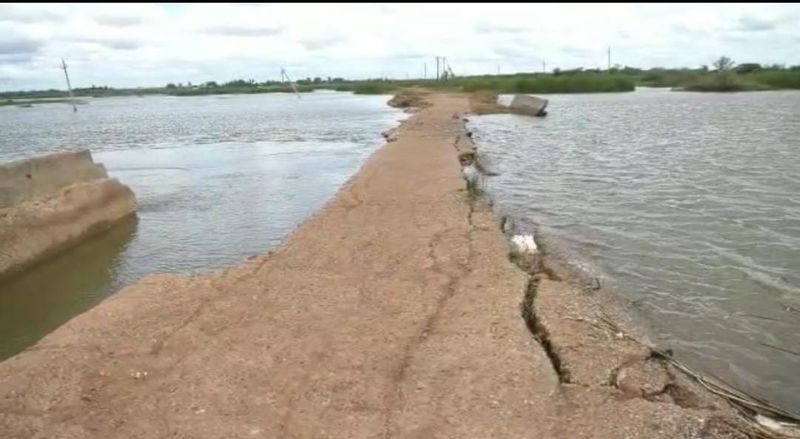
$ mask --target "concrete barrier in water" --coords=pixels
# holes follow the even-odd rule
[[[6,208],[27,200],[46,197],[56,194],[60,189],[71,184],[109,177],[102,164],[94,164],[90,151],[86,151],[58,153],[0,164],[0,208]]]
[[[548,100],[533,96],[516,94],[509,105],[510,110],[514,113],[540,117],[546,115],[546,109],[548,102]]]
[[[60,153],[20,160],[0,165],[0,277],[19,271],[92,235],[106,230],[119,221],[135,213],[135,197],[131,189],[109,176],[104,166],[94,162],[89,151]]]

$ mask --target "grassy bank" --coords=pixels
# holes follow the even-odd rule
[[[5,99],[0,101],[0,106],[12,106],[29,107],[38,104],[61,103],[69,103],[71,99]]]
[[[474,79],[466,78],[460,82],[460,89],[467,92],[483,90],[494,91],[500,93],[585,93],[608,92],[620,92],[633,91],[636,83],[630,77],[605,73],[586,73],[574,75],[542,75],[501,78],[490,78]]]
[[[297,91],[302,93],[325,89],[350,92],[366,95],[379,95],[392,94],[400,88],[419,86],[436,90],[469,92],[483,90],[499,93],[580,93],[633,91],[636,83],[630,76],[605,72],[590,71],[577,73],[494,75],[457,77],[444,80],[392,80],[380,79],[356,81],[349,81],[339,78],[329,81],[297,81]],[[239,80],[223,84],[218,84],[212,81],[201,85],[185,86],[170,84],[164,87],[125,89],[117,89],[106,87],[79,88],[74,90],[76,97],[135,96],[159,94],[177,96],[193,96],[231,94],[290,93],[294,90],[286,84],[269,81],[265,83],[247,82]],[[56,90],[0,93],[0,102],[9,99],[62,98],[67,96],[66,91]]]
[[[800,70],[788,69],[786,70],[764,70],[749,72],[739,72],[733,71],[723,72],[696,70],[679,70],[651,72],[642,74],[638,80],[639,85],[658,87],[669,87],[682,90],[712,92],[751,91],[800,89]]]
[[[765,85],[774,89],[800,89],[800,70],[786,70],[784,71],[767,71],[751,73],[747,75],[755,82]]]
[[[439,81],[431,80],[379,80],[355,82],[335,85],[334,89],[338,91],[351,91],[357,94],[390,94],[400,88],[418,86],[436,90],[469,92],[478,91],[492,91],[498,93],[573,93],[618,92],[633,91],[636,84],[634,80],[628,76],[615,74],[590,72],[577,74],[529,74],[494,76],[478,76],[454,78]]]
[[[403,80],[377,79],[352,81],[341,78],[308,78],[297,81],[297,91],[303,93],[324,89],[350,92],[367,95],[383,95],[394,94],[398,89],[417,86],[435,90],[465,92],[485,91],[496,93],[581,93],[626,92],[633,91],[636,86],[668,87],[680,90],[699,91],[742,91],[800,89],[800,67],[766,66],[749,63],[729,67],[720,71],[710,70],[706,67],[695,69],[671,69],[655,68],[644,70],[631,67],[617,68],[609,70],[585,70],[555,71],[551,73],[524,73],[504,75],[482,75],[455,77],[440,80],[426,79],[411,79]],[[193,96],[231,94],[289,93],[295,92],[288,84],[278,81],[256,82],[252,79],[247,81],[241,79],[219,84],[213,81],[200,84],[168,84],[164,87],[116,89],[108,87],[75,88],[75,97],[135,96],[154,95]],[[54,98],[67,98],[67,92],[60,90],[35,91],[0,92],[0,105],[18,105],[21,99]]]
[[[281,86],[261,87],[257,86],[249,87],[228,87],[222,86],[218,87],[196,88],[184,88],[164,89],[163,93],[168,95],[177,96],[192,96],[213,95],[236,94],[250,94],[273,93],[294,93],[294,89],[288,86]],[[297,92],[303,93],[315,91],[314,87],[309,86],[297,85]]]
[[[712,92],[756,91],[768,90],[772,88],[752,79],[743,77],[733,74],[720,73],[715,73],[694,78],[686,81],[674,88],[687,91]]]
[[[372,95],[381,94],[391,94],[400,88],[413,85],[409,83],[405,85],[395,81],[371,81],[369,82],[363,82],[339,84],[332,87],[335,91],[350,91],[356,94]]]

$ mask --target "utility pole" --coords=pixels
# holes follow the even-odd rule
[[[607,58],[608,69],[610,72],[611,66],[611,48],[610,46],[608,47]]]
[[[69,94],[71,103],[72,103],[74,113],[75,112],[77,112],[77,109],[74,98],[67,70],[67,66],[63,58],[62,59],[62,65],[61,67],[64,71]]]
[[[301,97],[295,85],[291,80],[285,70],[285,68],[281,67],[281,78],[289,83],[290,86],[295,93],[298,99],[302,98]]]
[[[443,74],[446,78],[447,76],[447,70],[446,57],[442,57],[442,68]]]
[[[424,63],[423,78],[423,79],[427,79],[427,63]]]
[[[440,76],[439,73],[439,58],[440,57],[436,56],[436,80],[438,80]]]

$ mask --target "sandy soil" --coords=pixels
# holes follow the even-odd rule
[[[612,325],[601,325],[602,312],[589,293],[560,280],[556,270],[537,270],[532,278],[508,260],[508,243],[486,202],[468,196],[458,156],[463,156],[464,115],[470,107],[466,95],[428,94],[429,106],[416,112],[323,209],[301,226],[274,253],[255,257],[237,267],[197,277],[151,276],[129,287],[55,331],[32,348],[0,364],[0,437],[7,438],[490,438],[669,438],[740,437],[730,426],[732,415],[723,403],[700,392],[642,346],[617,335]]]

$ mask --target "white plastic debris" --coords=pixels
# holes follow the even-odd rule
[[[467,180],[474,181],[478,180],[480,176],[480,174],[476,167],[472,165],[467,165],[469,166],[464,166],[462,169],[464,176]]]
[[[780,434],[788,438],[800,438],[800,426],[792,423],[782,422],[760,414],[755,415],[756,422],[767,429]]]
[[[511,241],[516,248],[517,252],[521,254],[533,254],[538,252],[538,249],[532,234],[527,234],[525,235],[516,235],[512,237]]]

